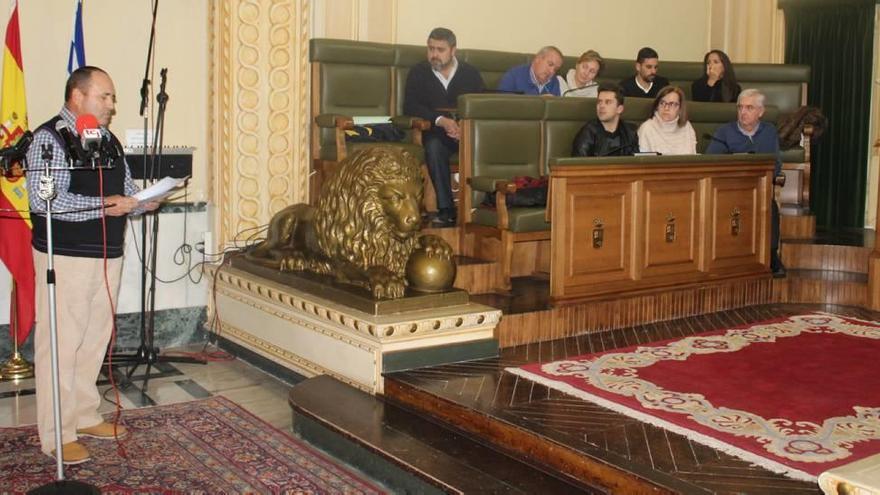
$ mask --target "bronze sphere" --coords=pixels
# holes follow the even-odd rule
[[[411,253],[406,266],[406,277],[413,289],[423,292],[441,292],[451,289],[455,280],[456,272],[456,265],[453,259],[446,259],[428,256],[425,248],[420,248]]]

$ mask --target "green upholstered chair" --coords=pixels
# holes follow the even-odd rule
[[[315,200],[323,182],[335,169],[339,161],[362,148],[372,146],[374,143],[351,143],[345,141],[345,131],[354,127],[354,117],[366,117],[387,116],[393,118],[394,123],[408,131],[408,139],[395,144],[406,148],[421,159],[423,152],[421,145],[421,131],[430,127],[430,123],[420,119],[409,119],[400,117],[395,102],[395,62],[399,54],[394,45],[340,40],[312,39],[310,43],[310,54],[312,77],[312,112],[313,118],[311,140],[312,159],[315,172],[311,186],[311,200]]]
[[[460,156],[461,174],[465,177],[459,211],[463,232],[461,239],[463,253],[466,247],[473,246],[472,255],[479,258],[494,258],[500,265],[499,276],[495,284],[498,290],[509,290],[514,242],[549,240],[550,233],[544,207],[507,207],[505,194],[517,191],[511,178],[519,176],[537,177],[545,173],[542,148],[542,120],[545,110],[545,98],[513,95],[463,95],[458,102],[458,110],[461,118],[463,135]],[[486,194],[496,192],[495,209],[473,207],[482,201]],[[493,256],[487,256],[483,250],[485,238],[498,239],[498,248]],[[465,240],[472,236],[472,243]]]

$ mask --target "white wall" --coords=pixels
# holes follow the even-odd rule
[[[658,50],[663,60],[698,60],[708,49],[712,2],[708,0],[666,0],[662,1],[632,0],[557,0],[542,3],[526,0],[447,0],[429,3],[419,0],[314,0],[312,36],[422,45],[432,27],[445,26],[456,32],[459,47],[531,52],[547,44],[557,45],[566,55],[577,55],[592,47],[609,58],[633,58],[639,48],[648,44]]]
[[[207,201],[209,187],[205,179],[205,151],[207,144],[207,86],[208,0],[165,0],[159,6],[154,57],[153,91],[158,91],[160,67],[169,68],[166,90],[170,96],[165,121],[165,145],[194,146],[193,173],[189,188],[189,201]],[[143,77],[150,31],[152,0],[87,0],[84,4],[84,31],[87,63],[104,68],[113,78],[117,93],[117,113],[110,128],[124,141],[125,129],[143,129],[143,119],[139,116],[140,88]],[[63,104],[63,93],[74,9],[74,0],[21,0],[19,8],[22,51],[30,126],[34,128],[57,113]],[[172,253],[182,241],[184,214],[163,214],[160,223],[159,275],[165,278],[175,278],[182,270],[171,262]],[[134,231],[141,232],[139,226],[128,231],[127,255],[118,312],[135,312],[140,310],[140,263],[131,247]],[[158,286],[156,308],[163,309],[205,305],[205,286],[181,281],[174,284]],[[9,323],[10,277],[4,266],[0,265],[0,323]],[[201,241],[208,224],[207,213],[188,214],[188,241]],[[5,39],[5,32],[12,1],[0,0],[0,39]],[[155,109],[155,98],[151,97],[151,108]]]
[[[662,60],[695,60],[703,57],[708,42],[709,4],[704,0],[668,0],[662,1],[626,0],[607,1],[591,0],[559,0],[552,2],[537,2],[526,0],[485,1],[453,0],[427,4],[419,0],[400,0],[397,7],[396,42],[422,45],[431,29],[438,26],[445,26],[456,32],[459,46],[512,51],[532,52],[545,45],[556,45],[567,55],[577,56],[591,47],[610,58],[633,58],[640,47],[650,45],[660,53]]]

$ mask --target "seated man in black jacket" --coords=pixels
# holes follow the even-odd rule
[[[639,151],[638,135],[635,127],[620,120],[624,107],[624,97],[619,87],[601,86],[598,91],[597,104],[597,119],[587,122],[578,133],[573,143],[572,156],[611,156],[632,155]]]
[[[485,86],[479,71],[467,63],[458,61],[456,57],[456,37],[450,29],[436,28],[431,32],[427,41],[427,60],[415,65],[409,72],[405,88],[404,111],[406,115],[422,118],[430,121],[434,126],[423,135],[425,159],[435,189],[439,213],[434,222],[442,226],[456,224],[456,212],[452,193],[449,163],[451,155],[457,152],[459,147],[460,129],[450,111],[456,107],[458,95],[469,93],[482,92]]]

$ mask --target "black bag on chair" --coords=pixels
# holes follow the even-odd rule
[[[395,125],[390,123],[384,123],[380,124],[370,124],[362,126],[358,125],[349,130],[345,130],[345,137],[346,141],[355,142],[399,142],[404,139],[405,133]]]
[[[512,181],[517,185],[517,189],[514,193],[506,194],[506,202],[509,207],[521,207],[546,206],[547,202],[548,186],[548,179],[545,177],[536,178],[525,176],[521,177],[514,177]],[[484,207],[495,208],[496,202],[496,192],[487,193],[481,205]]]

